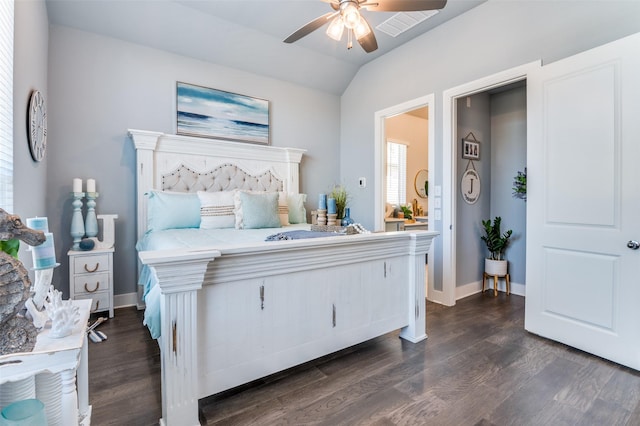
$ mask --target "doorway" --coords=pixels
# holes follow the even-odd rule
[[[388,120],[403,114],[408,114],[414,111],[426,111],[427,139],[427,181],[434,182],[435,158],[434,142],[435,138],[435,116],[434,112],[435,106],[434,102],[435,96],[431,94],[376,112],[375,116],[375,208],[374,221],[376,231],[385,231],[386,203],[386,171],[387,161],[386,154],[387,150]],[[435,229],[433,222],[428,219],[433,218],[432,212],[433,208],[427,197],[422,204],[427,206],[426,213],[429,231]],[[410,201],[414,198],[418,199],[418,196],[408,195],[419,192],[414,187],[414,176],[407,176],[407,181],[412,184],[407,183],[407,195]],[[427,282],[432,283],[434,279],[433,268],[427,268]],[[433,260],[433,244],[427,257]],[[429,287],[427,287],[427,298],[429,298]],[[412,174],[416,175],[418,170]],[[424,195],[428,197],[428,192]]]
[[[483,92],[500,88],[526,79],[529,72],[540,67],[540,60],[508,70],[447,90],[443,94],[443,146],[442,165],[443,169],[442,192],[442,244],[443,248],[442,257],[442,282],[433,284],[429,299],[435,302],[449,306],[453,306],[458,298],[466,296],[458,292],[457,286],[457,261],[458,245],[456,241],[458,236],[458,206],[457,201],[458,187],[458,177],[462,171],[458,165],[459,151],[459,143],[465,135],[458,134],[458,118],[457,107],[458,101],[465,102],[465,98]]]

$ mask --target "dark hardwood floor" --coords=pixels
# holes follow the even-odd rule
[[[460,300],[455,307],[449,308],[431,303],[427,304],[427,340],[415,345],[401,340],[395,332],[260,381],[200,401],[201,413],[208,425],[482,425],[640,425],[640,373],[557,343],[524,332],[524,298],[501,294],[495,298],[489,292]],[[108,335],[108,340],[98,344],[89,342],[90,402],[93,407],[92,425],[155,425],[161,416],[159,349],[141,323],[141,313],[132,308],[117,309],[115,317],[98,328]]]

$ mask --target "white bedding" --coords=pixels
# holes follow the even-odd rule
[[[223,229],[202,229],[196,228],[163,230],[146,233],[136,246],[137,252],[144,251],[200,248],[204,247],[221,248],[241,244],[264,241],[268,236],[284,232],[298,230],[310,230],[310,224],[298,224],[275,228],[238,230],[233,228]],[[155,339],[160,337],[160,294],[156,278],[147,266],[142,267],[138,284],[144,287],[143,298],[146,306],[144,324],[149,328],[151,336]]]

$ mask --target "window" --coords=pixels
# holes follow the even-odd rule
[[[13,214],[13,75],[14,25],[14,1],[0,1],[0,207]]]
[[[406,203],[406,158],[407,148],[405,144],[393,142],[387,142],[387,158],[386,187],[387,191],[386,196],[387,203],[398,205]]]

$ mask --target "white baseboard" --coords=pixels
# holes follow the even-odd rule
[[[114,308],[118,308],[132,306],[136,306],[138,301],[137,298],[137,293],[128,293],[124,294],[120,294],[114,295]]]
[[[480,293],[482,290],[482,281],[478,281],[459,286],[455,288],[456,292],[455,296],[457,300],[467,297],[474,294]],[[526,294],[526,288],[524,284],[510,282],[510,289],[512,294],[522,296],[524,297]],[[498,291],[506,292],[506,282],[502,279],[498,281]],[[487,283],[487,287],[492,290],[493,288],[493,281]]]

